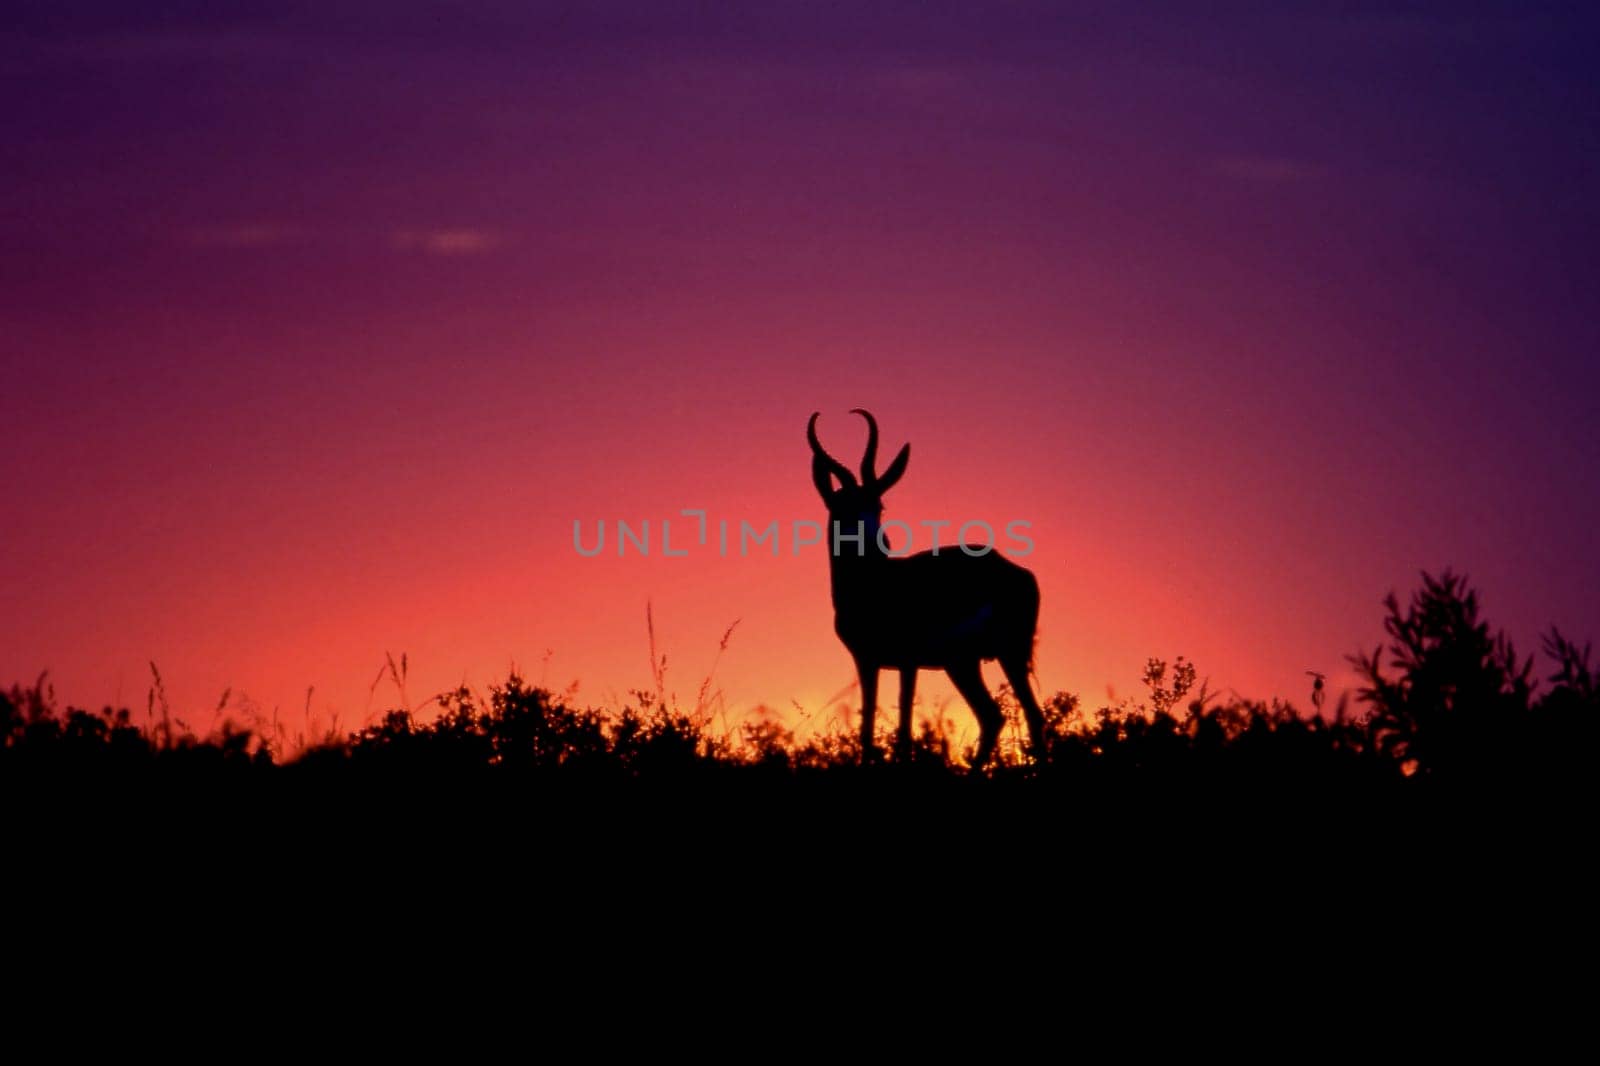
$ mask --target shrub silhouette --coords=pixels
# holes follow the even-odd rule
[[[1438,578],[1423,574],[1421,587],[1404,606],[1393,594],[1385,600],[1389,645],[1351,658],[1366,682],[1358,695],[1367,713],[1352,716],[1342,700],[1332,717],[1304,715],[1288,704],[1217,699],[1196,686],[1196,669],[1186,661],[1149,660],[1143,679],[1147,697],[1086,712],[1074,694],[1058,693],[1044,701],[1045,743],[1038,757],[1025,754],[1014,698],[1001,692],[1012,723],[1002,760],[985,780],[1074,789],[1119,786],[1181,794],[1196,787],[1298,792],[1481,785],[1499,788],[1580,781],[1600,716],[1600,693],[1588,650],[1552,630],[1542,647],[1554,666],[1549,690],[1540,696],[1532,659],[1519,659],[1506,636],[1491,631],[1466,580],[1448,571]],[[840,731],[800,740],[776,719],[759,718],[734,735],[712,735],[705,715],[680,712],[658,693],[635,692],[632,705],[616,710],[585,708],[513,674],[481,696],[465,686],[434,698],[439,711],[426,718],[409,709],[390,710],[369,728],[310,747],[292,759],[273,762],[276,740],[225,722],[205,737],[196,736],[169,713],[157,673],[148,728],[138,728],[127,710],[58,709],[47,677],[0,693],[0,769],[8,782],[228,779],[454,781],[528,782],[729,781],[950,782],[959,780],[949,735],[940,721],[925,721],[906,755],[890,766],[861,767],[859,737]]]
[[[1580,649],[1553,630],[1544,641],[1546,653],[1556,661],[1555,688],[1537,700],[1533,657],[1520,661],[1510,639],[1480,619],[1478,597],[1464,578],[1447,571],[1437,579],[1424,572],[1421,587],[1404,608],[1392,593],[1385,601],[1390,673],[1384,666],[1383,647],[1350,658],[1366,681],[1359,697],[1372,708],[1366,726],[1372,744],[1409,774],[1446,783],[1461,781],[1523,783],[1551,776],[1592,741],[1598,708],[1588,649]]]

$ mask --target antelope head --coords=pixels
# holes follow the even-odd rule
[[[808,424],[807,437],[813,454],[812,469],[813,482],[829,513],[829,527],[826,538],[831,548],[835,525],[846,534],[854,534],[860,524],[866,536],[867,552],[875,551],[883,509],[882,497],[904,474],[909,458],[909,443],[903,446],[883,474],[875,472],[878,428],[874,417],[865,409],[852,409],[851,413],[861,415],[868,424],[868,439],[860,465],[859,479],[846,467],[823,449],[816,434],[816,423],[821,412],[813,413]]]

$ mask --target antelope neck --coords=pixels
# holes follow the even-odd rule
[[[848,603],[853,604],[861,601],[866,590],[885,570],[891,559],[876,542],[868,544],[862,554],[858,555],[847,544],[845,550],[836,554],[830,551],[830,576],[832,600],[836,608]]]

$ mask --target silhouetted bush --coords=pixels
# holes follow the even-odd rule
[[[1587,647],[1580,649],[1553,630],[1544,645],[1557,667],[1552,690],[1537,698],[1533,657],[1520,661],[1509,638],[1493,631],[1479,616],[1478,598],[1464,578],[1446,571],[1440,578],[1422,574],[1423,584],[1404,608],[1393,594],[1386,599],[1389,669],[1384,669],[1384,648],[1350,657],[1367,682],[1359,697],[1371,708],[1365,724],[1369,742],[1408,774],[1446,784],[1465,782],[1502,785],[1561,781],[1565,768],[1576,769],[1575,757],[1589,749],[1600,711]]]
[[[1519,660],[1508,640],[1480,619],[1477,596],[1463,579],[1449,573],[1427,576],[1408,604],[1386,599],[1389,647],[1351,657],[1366,682],[1359,695],[1366,713],[1305,716],[1284,702],[1221,701],[1196,688],[1193,664],[1150,659],[1143,679],[1147,697],[1087,713],[1076,696],[1059,692],[1045,701],[1047,744],[1043,759],[1025,756],[1013,700],[1001,692],[1013,722],[1000,762],[982,779],[1031,787],[1241,790],[1266,796],[1398,787],[1519,786],[1556,781],[1579,785],[1600,715],[1600,697],[1588,651],[1553,631],[1543,645],[1555,668],[1548,691],[1539,696],[1531,659]],[[859,767],[860,741],[848,730],[799,739],[775,718],[758,717],[733,736],[713,735],[704,717],[681,712],[649,693],[634,693],[635,705],[612,711],[581,707],[514,674],[481,697],[465,687],[439,695],[429,716],[398,708],[355,734],[309,745],[297,756],[274,763],[273,744],[228,722],[199,738],[170,715],[157,673],[144,729],[124,710],[59,710],[46,679],[0,693],[0,766],[8,780],[288,776],[298,781],[387,778],[402,782],[747,781],[910,781],[958,780],[963,770],[942,719],[924,721],[907,756],[889,767]],[[402,665],[389,667],[404,692]]]

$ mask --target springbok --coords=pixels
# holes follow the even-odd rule
[[[890,556],[879,535],[884,493],[902,478],[910,456],[907,443],[880,477],[875,471],[879,427],[870,412],[854,408],[867,422],[868,438],[860,469],[860,480],[822,448],[815,432],[820,411],[810,417],[806,435],[813,454],[812,479],[828,510],[831,588],[836,632],[854,660],[859,676],[862,704],[861,740],[863,761],[877,758],[874,728],[879,670],[894,669],[900,673],[897,755],[910,751],[913,700],[918,669],[944,669],[980,722],[980,741],[972,766],[979,769],[990,759],[1004,723],[1004,714],[982,680],[981,661],[996,658],[1025,712],[1036,756],[1043,754],[1044,718],[1029,681],[1039,603],[1038,585],[1033,573],[992,551],[971,556],[955,545],[905,556]]]

